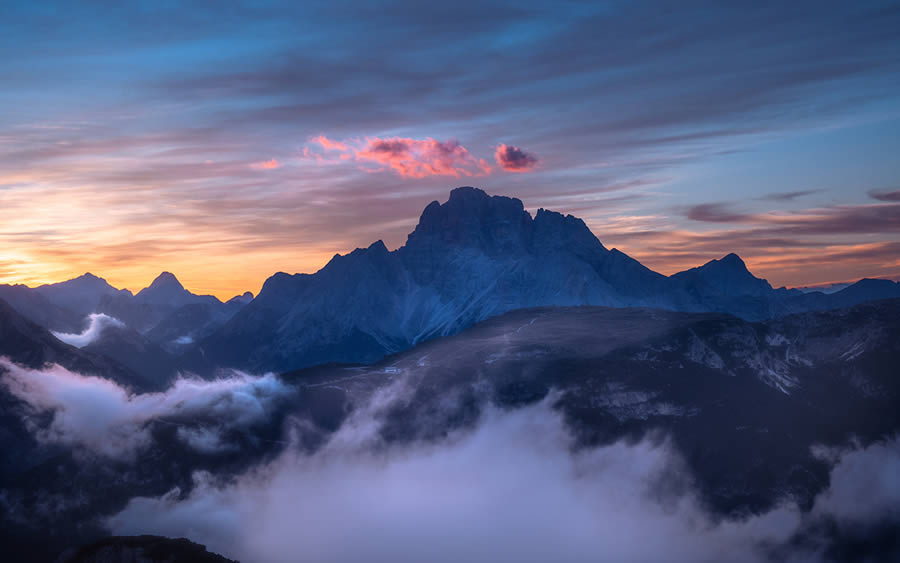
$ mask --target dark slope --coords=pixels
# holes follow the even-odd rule
[[[145,379],[118,362],[102,355],[73,347],[60,341],[45,329],[24,318],[5,302],[0,299],[0,357],[29,368],[40,368],[48,364],[57,364],[77,373],[108,378],[137,391],[156,389],[153,380]],[[32,444],[33,440],[23,425],[21,403],[0,386],[0,476],[36,460],[23,456],[23,444]]]
[[[155,326],[146,333],[147,338],[173,352],[183,351],[187,346],[208,336],[216,331],[253,299],[245,296],[238,296],[222,304],[204,303],[194,303],[181,306],[165,317]]]
[[[751,323],[728,315],[669,312],[649,309],[563,308],[520,310],[496,317],[452,337],[434,340],[371,366],[320,366],[284,376],[309,390],[300,394],[319,404],[313,419],[332,426],[379,388],[398,384],[403,398],[386,412],[383,436],[389,441],[430,439],[475,422],[487,402],[510,408],[539,400],[556,391],[555,406],[562,410],[583,444],[608,443],[625,437],[636,439],[660,430],[671,437],[699,481],[707,502],[717,510],[737,513],[765,508],[786,494],[806,504],[827,485],[827,465],[809,451],[814,444],[845,444],[854,436],[865,443],[900,431],[900,383],[895,366],[900,359],[900,300],[890,300],[842,310],[800,314],[765,323]]]
[[[18,364],[32,368],[39,368],[50,363],[58,364],[68,369],[82,374],[93,375],[112,379],[135,390],[145,390],[150,388],[142,378],[116,362],[103,356],[70,346],[58,340],[45,329],[22,317],[4,301],[0,300],[0,356]],[[0,385],[0,484],[6,496],[15,490],[15,480],[22,475],[31,475],[34,468],[43,464],[58,471],[61,467],[57,463],[59,452],[53,449],[40,450],[26,423],[31,413],[16,397],[7,391],[6,387]],[[0,541],[6,548],[12,545],[21,529],[10,527],[7,521],[1,528]],[[9,498],[3,496],[4,502],[10,502]],[[4,369],[0,365],[0,378]],[[67,473],[66,478],[70,478],[73,474]],[[4,510],[9,509],[9,505],[4,505]]]
[[[183,538],[171,538],[146,535],[142,536],[114,536],[102,539],[60,557],[59,563],[133,563],[137,562],[158,563],[235,563],[234,561],[208,551],[206,547]]]
[[[16,285],[0,285],[0,298],[24,317],[37,324],[48,329],[63,332],[78,332],[81,327],[83,316],[53,303],[35,290],[24,285],[18,284]]]
[[[98,375],[112,379],[122,384],[137,388],[145,388],[147,382],[121,364],[102,355],[79,349],[60,341],[47,330],[25,318],[0,298],[0,355],[18,364],[33,368],[37,368],[50,363],[58,364],[70,370],[89,375]]]
[[[107,327],[99,337],[81,349],[85,351],[95,353],[112,359],[127,367],[142,378],[146,388],[160,389],[165,387],[175,376],[175,368],[174,357],[161,346],[133,329],[126,327]]]
[[[278,454],[288,442],[313,451],[376,392],[385,390],[374,422],[386,444],[428,441],[474,425],[489,404],[507,410],[548,398],[566,419],[581,446],[625,439],[670,439],[683,454],[705,500],[714,512],[740,514],[766,508],[786,494],[805,504],[827,485],[828,466],[809,452],[813,444],[846,445],[852,436],[863,444],[898,431],[900,387],[896,367],[900,354],[900,299],[832,311],[799,314],[757,324],[719,313],[688,313],[636,308],[561,307],[518,310],[491,318],[453,336],[433,339],[372,365],[323,365],[283,375],[300,389],[272,410],[269,421],[241,435],[239,449],[215,455],[199,454],[175,437],[178,426],[165,421],[150,426],[155,444],[131,464],[85,462],[76,454],[28,444],[9,449],[31,464],[3,482],[8,496],[33,522],[3,527],[0,539],[17,553],[48,553],[101,536],[96,517],[116,513],[133,496],[157,497],[177,486],[187,495],[195,472],[207,471],[224,480]],[[48,498],[63,507],[49,515],[39,511]]]

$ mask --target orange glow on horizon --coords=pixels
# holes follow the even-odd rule
[[[293,248],[272,249],[260,252],[231,253],[217,250],[211,254],[194,251],[169,252],[165,256],[143,263],[92,258],[90,252],[68,260],[38,259],[23,251],[0,253],[0,284],[24,284],[32,287],[69,280],[88,272],[105,279],[116,288],[137,292],[150,284],[161,271],[171,271],[191,293],[213,295],[223,301],[250,290],[256,296],[266,279],[277,272],[298,273],[315,273],[335,255],[336,249],[323,247],[299,252]],[[811,254],[812,249],[797,249],[741,254],[748,268],[755,276],[766,279],[775,287],[802,287],[854,282],[863,277],[876,277],[900,279],[900,258],[884,263],[880,269],[873,270],[868,262],[847,257],[878,247],[877,243],[830,248],[820,255],[821,261],[814,269],[803,263]],[[693,255],[683,256],[618,244],[619,249],[656,271],[666,275],[701,265],[709,260],[723,257],[728,252],[714,252],[700,259]],[[352,247],[338,250],[343,254],[351,251]]]
[[[266,279],[277,272],[282,271],[289,273],[312,273],[322,268],[335,253],[323,250],[278,255],[266,252],[264,256],[243,255],[227,257],[171,256],[171,260],[160,260],[145,264],[125,264],[105,263],[88,259],[71,263],[51,262],[40,264],[22,259],[22,255],[9,267],[8,254],[0,255],[0,284],[23,284],[30,287],[66,281],[89,272],[104,279],[111,285],[119,289],[127,289],[135,293],[148,286],[163,270],[173,273],[186,289],[197,295],[212,295],[223,301],[250,290],[256,296]]]

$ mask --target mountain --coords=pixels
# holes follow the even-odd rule
[[[24,317],[37,324],[48,329],[64,332],[76,332],[80,329],[82,322],[82,316],[68,309],[55,304],[33,289],[21,284],[14,285],[0,285],[0,298]]]
[[[141,377],[149,388],[160,389],[165,387],[174,377],[174,358],[161,345],[127,326],[109,326],[104,329],[101,335],[80,349],[108,357],[122,364]]]
[[[208,413],[146,423],[152,440],[131,463],[97,460],[74,448],[32,441],[12,408],[0,408],[0,476],[6,502],[18,510],[0,511],[0,542],[11,560],[49,561],[67,547],[97,540],[107,533],[98,524],[137,497],[175,503],[201,484],[227,483],[290,450],[313,454],[348,421],[355,427],[362,419],[377,454],[410,445],[434,451],[496,413],[544,401],[561,415],[578,451],[587,446],[642,441],[671,444],[682,455],[687,472],[677,467],[666,486],[683,487],[680,475],[689,474],[703,504],[713,515],[746,518],[791,499],[809,511],[812,499],[828,487],[832,463],[821,453],[841,450],[851,443],[865,447],[900,431],[900,380],[895,376],[900,347],[900,299],[867,303],[850,308],[791,315],[756,323],[721,313],[680,312],[646,308],[546,307],[515,310],[490,318],[452,336],[423,341],[411,349],[366,365],[320,365],[284,374],[277,380],[295,390],[287,400],[271,405],[265,425],[235,432],[239,447],[212,454],[196,451],[178,436],[180,430],[224,423],[215,404]],[[96,545],[131,546],[129,538],[107,538]],[[803,515],[815,522],[814,511]]]
[[[145,381],[122,365],[102,355],[79,349],[64,343],[51,334],[48,330],[27,319],[0,298],[0,357],[4,357],[18,364],[33,368],[37,368],[50,363],[58,364],[70,370],[88,374],[101,374],[120,383],[139,389],[145,388]]]
[[[607,249],[580,218],[541,209],[532,217],[519,199],[490,195],[469,186],[453,189],[446,203],[430,202],[404,245],[390,252],[381,240],[345,255],[336,255],[321,271],[310,275],[277,273],[268,279],[256,299],[249,292],[223,303],[215,297],[191,294],[172,273],[162,272],[148,287],[133,295],[89,274],[62,283],[31,290],[24,286],[0,286],[0,294],[27,317],[58,332],[77,332],[83,323],[81,316],[89,307],[118,319],[170,353],[183,355],[176,367],[207,374],[222,366],[257,371],[283,371],[330,362],[372,362],[435,337],[454,334],[480,321],[516,309],[545,306],[651,307],[679,311],[728,313],[749,321],[760,321],[794,313],[852,306],[867,301],[900,296],[900,284],[885,280],[865,280],[832,294],[773,288],[766,280],[755,277],[735,253],[668,277],[654,272],[617,249]],[[138,351],[128,365],[140,365],[143,347],[135,344],[118,352]]]
[[[155,329],[146,339],[135,334],[126,335],[121,330],[116,334],[123,346],[106,348],[105,352],[147,375],[169,367],[169,359],[162,363],[155,361],[152,356],[159,351],[166,358],[169,352],[180,352],[189,344],[212,333],[254,298],[251,292],[236,296],[224,304],[213,296],[196,295],[185,289],[173,274],[164,271],[146,288],[134,295],[129,291],[116,289],[105,280],[90,273],[63,282],[31,288],[24,285],[0,285],[0,299],[4,299],[23,316],[43,327],[58,333],[79,334],[90,321],[86,317],[92,313],[103,313],[120,321],[139,333],[146,333]],[[101,344],[111,346],[112,334]]]
[[[184,305],[173,311],[146,333],[148,339],[159,344],[168,350],[174,352],[183,351],[186,347],[203,338],[207,337],[223,325],[248,303],[252,300],[252,295],[248,292],[243,295],[235,297],[224,303],[196,303]]]
[[[404,246],[390,252],[381,241],[333,259],[315,275],[277,273],[267,280],[258,296],[224,325],[186,352],[181,362],[184,368],[203,373],[224,366],[260,371],[281,371],[330,362],[371,362],[434,337],[454,334],[477,322],[511,310],[541,306],[568,306],[653,307],[680,311],[725,312],[749,320],[764,320],[791,313],[845,306],[891,295],[885,286],[875,290],[840,292],[830,295],[772,288],[767,281],[754,277],[735,253],[666,278],[616,249],[607,249],[579,218],[541,209],[532,217],[519,199],[490,195],[469,186],[454,189],[445,203],[433,202],[426,207]]]
[[[112,286],[104,279],[85,272],[82,276],[66,281],[53,284],[46,284],[35,288],[36,292],[44,296],[51,302],[81,315],[86,315],[96,311],[98,305],[103,297],[119,295],[131,296],[131,292],[125,289],[120,290]]]
[[[718,512],[739,514],[767,509],[787,495],[806,506],[827,484],[827,464],[811,451],[814,445],[841,444],[858,437],[864,444],[900,431],[900,386],[895,367],[900,355],[900,298],[843,309],[792,315],[758,324],[720,313],[688,313],[648,309],[588,307],[522,309],[492,318],[451,337],[434,340],[367,366],[326,365],[292,372],[283,377],[301,387],[299,408],[320,428],[335,427],[382,390],[404,381],[402,398],[380,411],[385,423],[379,431],[385,442],[423,443],[475,424],[488,404],[512,409],[550,396],[584,446],[644,437],[664,428],[698,479],[705,501]]]
[[[102,298],[97,306],[97,310],[119,319],[138,332],[145,333],[154,327],[180,307],[196,304],[212,307],[223,306],[222,302],[213,296],[205,295],[196,295],[185,289],[175,276],[168,272],[162,272],[151,284],[134,295],[127,294],[108,295]]]
[[[135,303],[172,307],[177,307],[189,304],[200,303],[221,303],[217,298],[207,295],[196,295],[185,289],[175,276],[169,272],[164,271],[146,288],[137,293],[134,298]]]
[[[773,290],[772,286],[765,280],[757,278],[750,273],[742,259],[733,253],[720,259],[711,261],[699,267],[673,274],[670,279],[681,285],[685,290],[701,299],[712,297],[734,297],[745,296],[764,297],[770,295]]]
[[[58,340],[49,331],[25,318],[0,298],[0,378],[5,372],[4,362],[8,361],[30,368],[40,368],[48,364],[57,364],[71,371],[108,378],[135,391],[149,390],[152,386],[137,374],[115,361],[101,355],[73,347]],[[37,445],[28,427],[27,419],[22,418],[22,403],[2,385],[0,385],[0,481],[6,489],[9,476],[26,471],[34,464],[43,461],[46,456],[23,455],[28,451],[32,451]],[[6,534],[0,534],[1,544]]]
[[[336,255],[324,268],[314,275],[278,273],[267,280],[258,296],[185,359],[188,367],[202,370],[202,362],[260,370],[282,370],[333,361],[371,361],[436,336],[452,334],[483,319],[512,309],[542,305],[583,305],[688,304],[691,298],[684,292],[665,293],[667,278],[646,268],[620,252],[606,249],[580,219],[540,209],[533,219],[518,199],[488,196],[485,192],[469,187],[453,190],[447,203],[434,202],[427,206],[405,246],[391,253],[381,241],[343,256]]]
[[[863,279],[829,296],[832,303],[840,307],[847,307],[859,303],[883,299],[888,299],[900,297],[900,282],[893,282],[889,280],[877,279]]]

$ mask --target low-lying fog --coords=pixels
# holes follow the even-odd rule
[[[305,426],[298,418],[287,424],[284,439],[289,443],[277,457],[234,477],[196,472],[192,491],[173,490],[159,498],[133,498],[120,513],[97,515],[112,534],[156,534],[188,538],[224,555],[244,561],[638,561],[821,561],[837,528],[842,535],[863,534],[869,528],[900,523],[900,442],[896,439],[862,448],[818,449],[816,454],[833,462],[830,486],[806,513],[786,498],[776,509],[738,519],[719,518],[703,506],[691,475],[663,432],[635,443],[622,442],[594,449],[577,448],[560,414],[552,408],[554,397],[517,410],[486,409],[473,429],[453,432],[441,440],[400,445],[385,443],[378,431],[386,408],[408,395],[403,379],[375,394],[313,453],[297,444]],[[256,376],[240,373],[213,382],[181,378],[163,393],[133,394],[109,380],[74,373],[57,366],[34,371],[0,358],[3,386],[36,413],[51,413],[50,424],[28,426],[39,440],[84,449],[97,456],[129,461],[137,450],[156,447],[146,426],[155,419],[197,415],[209,423],[179,428],[179,437],[199,452],[227,452],[224,429],[250,425],[266,416],[276,402],[302,392],[270,375]]]

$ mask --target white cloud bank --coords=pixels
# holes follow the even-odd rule
[[[619,444],[573,453],[572,441],[559,415],[544,404],[510,412],[490,411],[474,431],[453,436],[445,442],[402,447],[379,446],[370,412],[351,420],[318,452],[309,456],[290,449],[274,462],[223,484],[206,474],[195,474],[195,488],[184,499],[177,489],[160,498],[137,498],[106,523],[113,533],[186,536],[228,556],[247,561],[397,562],[596,561],[754,562],[767,559],[767,548],[784,545],[812,516],[850,517],[854,510],[853,489],[888,460],[895,465],[900,459],[897,442],[844,455],[835,470],[833,486],[807,515],[789,504],[744,520],[718,520],[702,509],[678,455],[667,443]],[[790,553],[790,561],[818,561],[824,546],[815,544]],[[869,495],[897,494],[897,472],[883,482],[874,483]]]
[[[379,436],[380,421],[394,401],[407,399],[409,390],[398,384],[377,394],[351,416],[320,450],[310,455],[290,446],[276,459],[227,481],[196,472],[194,489],[184,496],[178,488],[159,498],[135,498],[104,523],[113,534],[155,534],[192,539],[224,555],[245,561],[400,562],[588,561],[753,562],[774,559],[793,563],[821,561],[829,544],[812,523],[826,519],[857,528],[900,521],[900,439],[846,451],[819,451],[834,463],[830,488],[820,495],[808,513],[787,502],[766,513],[736,520],[713,517],[702,505],[680,455],[665,441],[622,442],[599,448],[577,451],[560,415],[549,406],[553,399],[515,411],[488,409],[475,429],[454,433],[442,442],[386,445]],[[122,458],[149,444],[148,422],[165,416],[204,415],[217,422],[210,426],[179,427],[177,436],[198,451],[218,452],[233,447],[223,440],[222,425],[246,425],[265,419],[274,401],[292,391],[273,376],[254,377],[243,374],[217,381],[178,380],[167,392],[132,396],[111,381],[74,374],[57,366],[32,371],[0,358],[3,385],[37,411],[52,411],[52,423],[37,432],[40,439],[85,447],[102,454]],[[804,542],[791,542],[800,533]]]
[[[213,452],[228,448],[220,433],[232,428],[245,427],[265,420],[274,402],[293,391],[272,374],[256,377],[236,371],[229,377],[215,380],[179,379],[165,392],[133,394],[109,379],[77,374],[55,364],[39,369],[22,367],[4,358],[0,358],[0,385],[27,404],[33,412],[52,412],[52,420],[48,426],[31,428],[39,440],[84,448],[107,457],[128,458],[150,443],[149,423],[162,418],[202,416],[216,421],[213,427],[179,428],[178,437],[201,452]]]
[[[123,322],[115,318],[102,313],[93,313],[88,316],[89,323],[86,329],[80,333],[73,333],[51,332],[55,337],[64,342],[78,348],[81,348],[90,344],[100,337],[105,329],[109,327],[120,328],[125,326]]]

